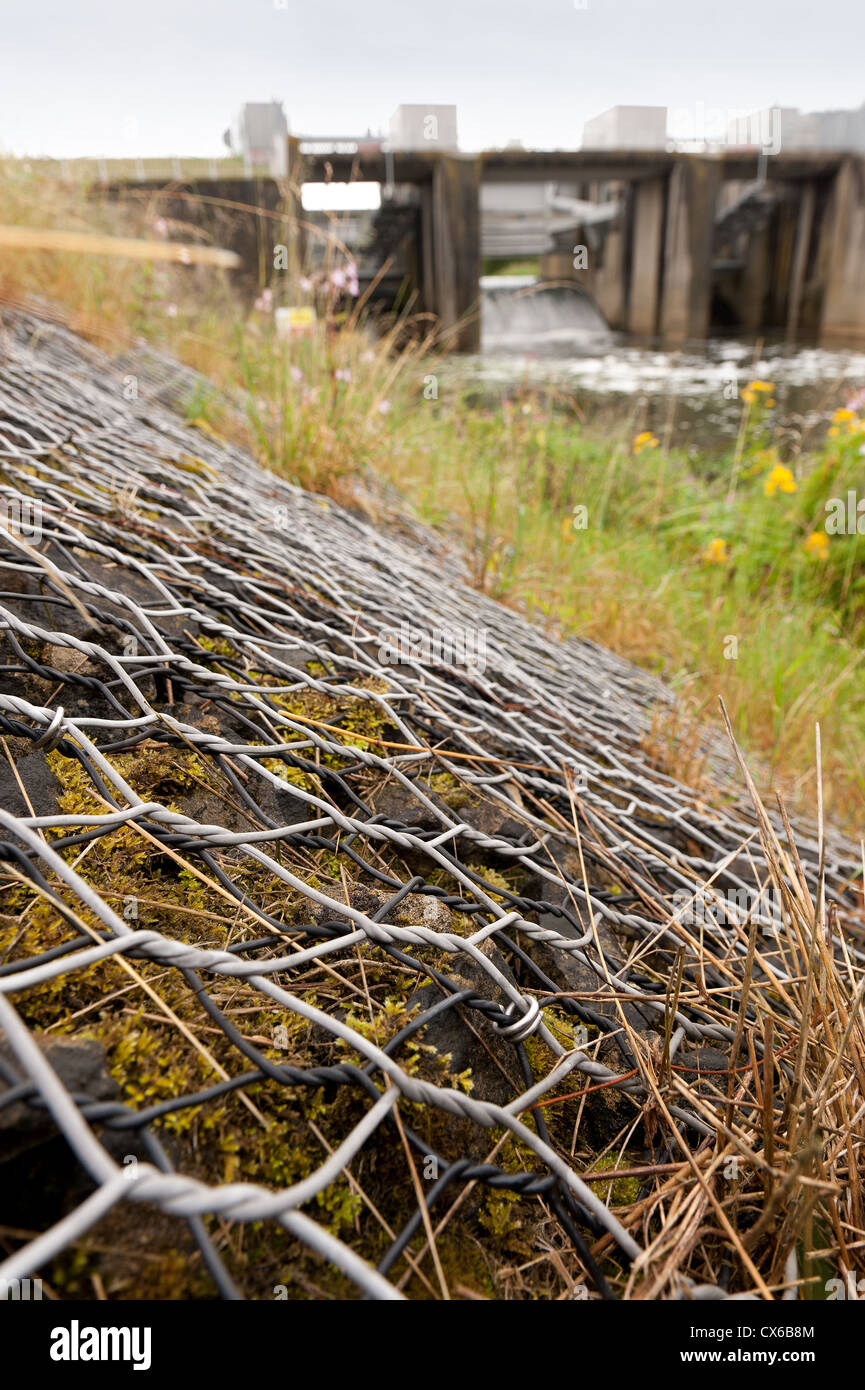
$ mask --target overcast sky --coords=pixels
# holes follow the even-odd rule
[[[461,148],[477,149],[519,139],[528,145],[553,148],[578,146],[584,120],[614,104],[654,104],[677,108],[751,109],[776,104],[813,109],[859,106],[865,99],[863,49],[865,14],[860,0],[562,0],[191,0],[0,0],[0,151],[56,156],[219,155],[223,131],[244,101],[281,99],[296,134],[353,134],[386,126],[399,102],[457,103]]]

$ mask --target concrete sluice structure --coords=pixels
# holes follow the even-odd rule
[[[715,329],[782,332],[792,341],[865,342],[865,158],[854,153],[786,150],[764,156],[755,151],[733,149],[710,155],[604,149],[569,151],[503,150],[468,156],[414,151],[289,159],[294,186],[325,179],[387,181],[418,208],[417,231],[405,259],[419,308],[438,316],[450,346],[474,352],[479,346],[478,289],[483,255],[535,255],[546,224],[554,229],[552,242],[541,258],[541,279],[577,281],[591,296],[610,329],[674,343],[706,339]],[[518,206],[514,191],[532,185],[563,190],[565,204],[583,202],[597,209],[582,227],[576,215],[570,231],[561,216],[527,216],[523,233],[516,218],[492,210]],[[595,220],[610,202],[618,207],[617,215],[599,226]],[[574,255],[575,245],[587,251],[586,258]]]

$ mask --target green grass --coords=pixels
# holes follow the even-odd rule
[[[822,722],[829,794],[836,813],[853,823],[862,811],[865,711],[861,698],[865,627],[865,535],[826,535],[826,502],[855,488],[862,475],[860,450],[865,444],[865,422],[845,421],[818,452],[782,465],[765,439],[771,428],[771,410],[747,404],[741,456],[726,458],[712,476],[696,462],[654,444],[636,448],[630,435],[598,437],[548,400],[529,396],[482,415],[445,407],[434,430],[423,430],[409,414],[402,428],[417,441],[401,463],[400,478],[426,518],[446,527],[459,517],[476,584],[497,598],[520,603],[559,629],[592,637],[648,666],[679,687],[693,715],[713,718],[722,694],[744,740],[788,789],[813,782],[814,721]],[[794,492],[771,486],[779,476]]]

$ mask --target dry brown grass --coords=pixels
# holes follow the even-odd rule
[[[621,1018],[649,1093],[640,1117],[647,1129],[658,1128],[674,1139],[680,1152],[653,1176],[652,1191],[638,1200],[621,1219],[646,1251],[627,1279],[624,1297],[640,1299],[690,1295],[682,1277],[717,1286],[733,1273],[733,1290],[763,1299],[849,1297],[847,1281],[865,1274],[865,1214],[862,1185],[865,1132],[865,972],[849,948],[863,936],[852,937],[827,908],[821,885],[814,897],[807,886],[783,803],[778,803],[787,834],[776,833],[724,713],[725,722],[754,805],[766,892],[775,891],[784,905],[784,932],[768,946],[753,924],[738,931],[747,953],[735,961],[704,935],[672,921],[669,928],[682,945],[681,985],[668,984],[668,1014],[687,999],[736,1034],[728,1069],[696,1079],[631,1029],[623,1012]],[[715,1130],[715,1139],[691,1146],[670,1116],[671,1103],[691,1109]],[[630,1134],[624,1129],[608,1148],[623,1153]],[[706,975],[723,978],[723,985],[706,988]],[[784,981],[769,971],[770,964],[785,971]],[[595,1249],[598,1256],[610,1247],[607,1237]],[[746,851],[758,860],[756,845]]]

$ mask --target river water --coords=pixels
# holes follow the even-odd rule
[[[742,415],[741,387],[754,377],[774,383],[777,405],[772,414],[774,432],[792,448],[819,440],[838,405],[865,405],[865,352],[729,338],[686,344],[679,351],[611,332],[588,299],[568,289],[539,289],[530,277],[500,276],[481,280],[482,353],[451,360],[446,369],[479,401],[491,403],[517,391],[548,390],[579,409],[587,421],[621,428],[648,429],[693,454],[722,453],[736,436]]]

